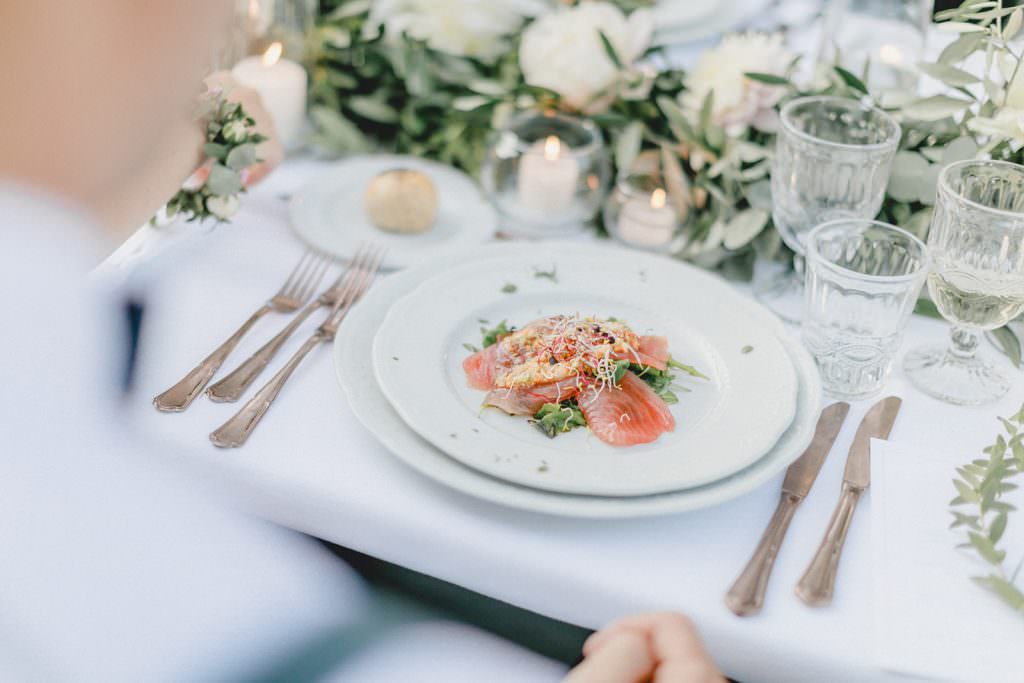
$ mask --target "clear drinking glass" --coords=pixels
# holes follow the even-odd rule
[[[953,325],[951,345],[921,348],[909,353],[904,361],[904,368],[912,383],[930,395],[953,404],[978,405],[996,400],[1008,391],[1010,383],[994,366],[976,356],[980,333],[1002,326],[1024,311],[1024,166],[1006,162],[970,160],[950,164],[941,171],[928,241],[934,268],[928,278],[929,292],[941,315]]]
[[[900,127],[893,118],[881,110],[850,99],[825,96],[796,98],[782,107],[771,173],[773,221],[786,244],[796,252],[794,271],[757,289],[758,298],[789,322],[799,322],[800,314],[804,245],[808,232],[825,221],[842,218],[873,219],[881,206],[901,132]]]
[[[901,344],[904,329],[913,310],[927,273],[929,260],[926,244],[911,234],[888,223],[859,219],[840,219],[822,224],[807,236],[807,268],[802,339],[816,360],[826,391],[836,397],[849,400],[866,398],[879,392],[885,384],[894,357]]]

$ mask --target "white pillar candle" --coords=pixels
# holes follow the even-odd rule
[[[677,220],[674,208],[667,205],[665,190],[658,188],[653,191],[649,198],[633,197],[625,202],[620,213],[617,226],[619,235],[626,242],[640,246],[650,247],[663,246],[669,243],[674,236]]]
[[[539,212],[563,212],[571,206],[575,197],[579,174],[579,165],[566,146],[556,136],[550,135],[543,141],[537,141],[521,158],[518,172],[517,185],[520,202],[526,207]]]
[[[273,43],[261,57],[254,56],[243,59],[232,69],[232,75],[242,85],[256,90],[260,95],[264,106],[268,112],[283,146],[287,150],[295,149],[300,144],[306,109],[307,76],[302,66],[291,60],[281,57],[282,43]]]

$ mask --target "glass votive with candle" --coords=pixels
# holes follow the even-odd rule
[[[305,69],[299,64],[282,56],[283,45],[275,41],[261,55],[247,57],[236,64],[231,73],[237,82],[258,92],[285,150],[290,151],[297,149],[301,145],[306,118],[307,76]]]
[[[600,131],[592,122],[553,112],[527,111],[513,117],[507,125],[495,133],[489,142],[481,168],[481,182],[485,191],[502,216],[504,231],[526,236],[558,236],[582,230],[600,209],[610,173],[610,164]]]
[[[682,217],[657,179],[651,176],[631,174],[625,174],[620,176],[613,191],[605,204],[603,214],[605,226],[611,236],[629,246],[650,251],[669,252],[682,224]]]

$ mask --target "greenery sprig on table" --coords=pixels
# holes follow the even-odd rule
[[[1002,499],[1002,495],[1018,488],[1011,480],[1024,472],[1024,406],[1011,418],[999,418],[1007,434],[1000,434],[992,445],[983,450],[988,458],[979,458],[957,469],[958,477],[953,481],[957,494],[950,503],[954,520],[950,528],[965,528],[968,540],[957,547],[974,550],[992,569],[985,576],[976,576],[971,579],[991,591],[1015,610],[1024,613],[1024,590],[1017,582],[1024,559],[1011,572],[1005,564],[1006,552],[1000,545],[1009,522],[1010,514],[1017,510],[1014,506]]]

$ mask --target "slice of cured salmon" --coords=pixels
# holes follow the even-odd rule
[[[511,389],[499,388],[491,390],[485,398],[484,405],[496,407],[512,415],[523,415],[534,416],[546,403],[556,403],[570,399],[578,394],[578,380],[576,376],[546,384]]]
[[[665,432],[674,430],[675,421],[666,404],[648,385],[630,371],[626,371],[620,380],[618,387],[596,391],[590,388],[578,396],[579,405],[590,429],[602,441],[618,447],[652,442]]]
[[[625,359],[631,362],[665,371],[670,357],[667,338],[662,336],[646,335],[639,337],[639,346],[635,354],[630,352],[616,354],[612,357],[618,360]]]

